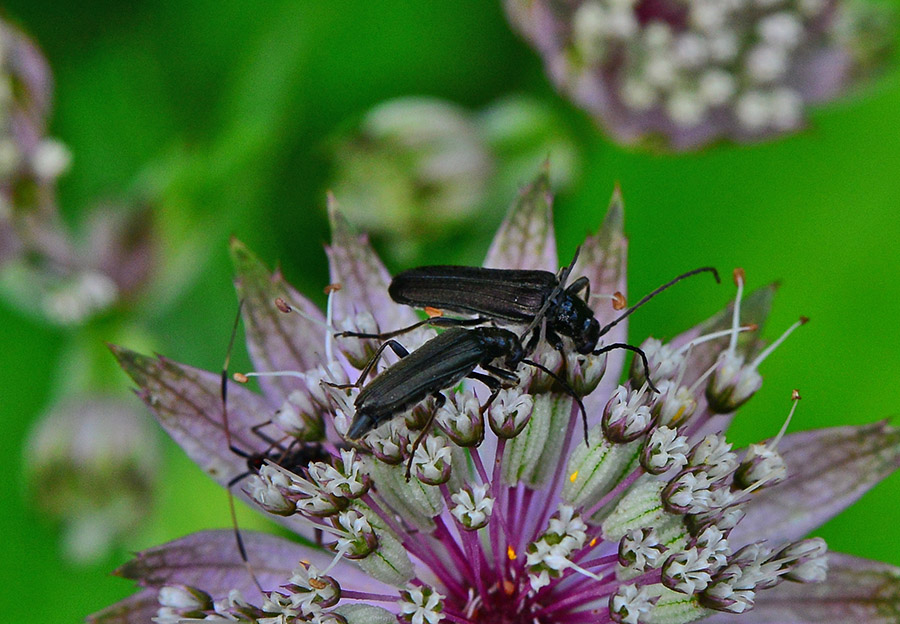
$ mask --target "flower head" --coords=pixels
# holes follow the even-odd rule
[[[46,134],[52,96],[52,79],[49,66],[36,45],[22,32],[0,18],[0,292],[26,311],[62,325],[74,325],[105,311],[122,299],[136,295],[148,282],[155,264],[156,247],[147,206],[122,203],[97,206],[80,229],[85,235],[76,237],[61,217],[56,195],[57,180],[70,166],[71,156],[64,145]]]
[[[882,63],[891,38],[881,20],[873,17],[874,7],[850,1],[820,0],[578,0],[570,3],[553,0],[505,0],[509,17],[538,50],[555,85],[595,116],[616,139],[629,144],[649,137],[674,150],[692,149],[722,138],[740,141],[757,141],[803,127],[807,104],[832,99]]]
[[[733,416],[712,410],[705,394],[724,352],[753,362],[764,349],[758,328],[766,315],[773,290],[765,288],[655,350],[666,355],[666,367],[650,366],[675,392],[650,393],[645,379],[634,376],[621,386],[622,353],[608,352],[601,379],[583,385],[590,429],[587,442],[581,437],[577,405],[557,384],[528,382],[526,375],[485,413],[477,408],[487,397],[476,385],[444,390],[447,402],[425,402],[372,430],[350,451],[341,436],[352,418],[352,395],[326,384],[329,400],[311,399],[302,404],[323,423],[316,442],[329,456],[289,471],[273,460],[258,478],[268,481],[257,499],[281,523],[310,538],[319,533],[327,549],[312,548],[256,533],[243,533],[253,584],[230,532],[203,532],[143,553],[118,573],[142,581],[143,592],[93,617],[97,623],[127,614],[127,621],[169,622],[202,619],[267,622],[410,622],[414,624],[504,622],[681,622],[746,612],[746,622],[763,621],[786,600],[797,600],[812,621],[839,617],[844,608],[873,616],[882,606],[872,590],[855,585],[869,574],[896,590],[899,576],[894,569],[842,555],[826,555],[825,542],[801,538],[893,470],[900,460],[900,434],[883,424],[786,435],[748,452],[733,448],[721,432]],[[325,316],[236,242],[232,246],[250,353],[259,371],[294,371],[290,374],[259,377],[262,395],[240,386],[229,388],[227,437],[217,375],[115,347],[114,352],[163,426],[212,477],[226,485],[247,469],[226,440],[249,454],[300,444],[288,428],[278,433],[259,428],[297,391],[312,394],[308,370],[331,370],[332,379],[357,377],[358,367],[329,334],[341,321],[366,314],[380,331],[412,324],[417,317],[387,297],[388,274],[363,238],[355,236],[332,206],[331,280],[343,286],[334,292]],[[522,192],[492,245],[486,265],[503,268],[558,269],[545,175]],[[587,276],[595,293],[625,292],[621,197],[616,194],[600,232],[586,241],[571,276]],[[593,309],[602,326],[620,315],[610,305]],[[438,424],[414,450],[414,442],[432,412]],[[609,344],[626,340],[623,321],[604,336]],[[399,337],[411,350],[429,336],[422,332]],[[285,313],[272,303],[281,297],[302,314]],[[412,480],[405,479],[405,463],[414,452]],[[568,357],[543,362],[559,371]],[[657,405],[664,399],[691,410]],[[568,375],[586,374],[580,365]]]
[[[69,560],[83,563],[97,560],[107,555],[116,542],[123,540],[139,526],[151,508],[149,501],[157,480],[159,454],[151,422],[130,401],[103,395],[85,395],[63,401],[50,410],[36,425],[30,435],[27,451],[30,484],[36,504],[42,512],[62,524],[64,553]]]

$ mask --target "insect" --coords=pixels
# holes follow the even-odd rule
[[[401,329],[381,334],[363,334],[347,332],[337,335],[387,339],[426,324],[445,326],[460,325],[473,326],[495,320],[528,325],[519,337],[522,342],[531,333],[525,347],[526,354],[534,351],[542,333],[553,348],[565,355],[562,335],[570,339],[578,353],[597,355],[615,349],[632,350],[642,359],[650,388],[656,390],[649,378],[649,367],[644,352],[637,347],[623,343],[616,343],[597,348],[599,340],[619,323],[656,295],[685,278],[704,272],[711,272],[718,282],[720,278],[714,268],[704,267],[682,274],[651,292],[602,328],[587,303],[590,297],[590,282],[583,275],[567,286],[566,283],[578,257],[577,250],[572,262],[556,274],[541,270],[513,270],[444,265],[418,267],[403,272],[394,277],[389,287],[389,294],[395,302],[419,308],[433,307],[476,316],[472,319],[430,318]]]
[[[355,413],[346,438],[355,439],[429,396],[435,397],[439,408],[447,400],[441,391],[453,386],[466,377],[482,381],[492,392],[481,408],[482,414],[490,406],[504,385],[519,382],[514,371],[521,362],[544,371],[560,383],[577,402],[582,413],[586,439],[587,432],[586,412],[580,399],[564,380],[545,367],[525,357],[526,352],[518,336],[507,329],[484,326],[471,329],[453,326],[410,353],[396,340],[391,339],[382,344],[366,366],[355,384],[332,385],[338,388],[358,387],[363,384],[385,349],[389,348],[401,359],[383,371],[361,389],[354,402]],[[406,475],[409,480],[415,449],[429,429],[434,417],[435,409],[413,444]],[[490,374],[474,371],[478,367]],[[502,360],[502,366],[496,365],[495,360]]]
[[[225,361],[221,374],[220,391],[222,406],[223,428],[226,442],[231,452],[246,460],[246,470],[231,478],[226,485],[235,539],[240,556],[255,584],[262,589],[250,565],[243,539],[239,530],[232,491],[233,487],[251,475],[258,475],[263,466],[268,462],[273,463],[292,473],[301,474],[314,462],[331,462],[332,456],[320,442],[308,442],[292,436],[283,436],[279,439],[274,439],[261,430],[272,423],[271,419],[250,427],[250,431],[261,439],[267,446],[262,452],[247,452],[233,443],[229,422],[227,405],[228,387],[228,369],[243,306],[241,300],[232,330]],[[319,546],[322,542],[322,531],[316,528],[315,539]]]

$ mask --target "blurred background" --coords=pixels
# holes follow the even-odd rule
[[[872,82],[812,111],[808,127],[791,136],[751,145],[716,144],[698,152],[681,154],[617,145],[583,112],[553,90],[537,53],[512,30],[499,3],[474,0],[426,4],[402,1],[322,3],[273,0],[263,3],[222,0],[60,3],[50,0],[5,0],[2,16],[28,33],[46,55],[56,81],[48,133],[69,147],[73,162],[57,188],[63,223],[78,233],[97,204],[145,206],[160,241],[154,276],[139,297],[77,325],[54,324],[7,299],[0,301],[0,421],[7,474],[0,487],[3,578],[0,611],[8,621],[75,621],[131,593],[131,584],[108,575],[134,551],[204,528],[230,526],[225,494],[191,465],[176,447],[158,435],[162,462],[150,457],[139,465],[159,476],[135,505],[141,523],[118,544],[96,556],[61,555],[60,526],[48,517],[65,517],[68,503],[62,498],[35,508],[25,486],[36,448],[25,445],[32,425],[65,398],[88,391],[116,397],[145,413],[103,345],[111,341],[214,371],[221,368],[236,309],[227,244],[232,233],[321,304],[327,280],[325,194],[331,188],[346,207],[375,195],[392,206],[432,205],[428,215],[407,211],[348,215],[369,230],[392,271],[423,263],[478,263],[515,192],[548,156],[557,194],[555,213],[561,258],[566,261],[587,232],[597,229],[615,183],[622,185],[629,240],[629,291],[633,299],[680,272],[710,263],[726,273],[741,265],[751,287],[781,282],[766,334],[773,339],[801,314],[812,320],[762,365],[763,389],[739,413],[730,437],[740,445],[776,434],[788,412],[792,387],[804,396],[791,430],[870,422],[896,416],[900,374],[900,74],[892,68]],[[900,477],[894,475],[819,532],[833,549],[900,565],[900,543],[895,515],[900,507]],[[696,280],[667,293],[631,319],[630,339],[666,338],[710,316],[733,297],[734,288]],[[434,145],[412,145],[404,157],[383,153],[385,137],[401,143],[416,121],[445,131],[433,140],[471,166],[437,182],[417,169]],[[241,526],[267,526],[245,509]],[[412,96],[397,108],[377,108],[387,100]],[[248,365],[240,346],[235,369]]]

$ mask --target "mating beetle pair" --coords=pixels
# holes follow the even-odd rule
[[[577,260],[577,251],[572,261],[557,274],[546,271],[490,269],[460,266],[427,266],[409,270],[395,276],[388,291],[394,301],[415,307],[434,307],[477,316],[471,319],[430,318],[394,331],[380,334],[341,332],[338,336],[387,339],[363,371],[355,386],[362,385],[385,348],[389,347],[402,359],[381,373],[362,389],[355,402],[356,413],[348,431],[348,438],[354,439],[429,396],[435,396],[440,405],[446,400],[440,392],[467,377],[480,380],[491,389],[491,396],[482,407],[482,413],[496,396],[504,382],[517,382],[514,372],[519,363],[525,363],[549,373],[577,401],[582,413],[585,438],[587,442],[587,419],[582,401],[562,378],[525,356],[535,350],[542,334],[550,345],[565,356],[562,335],[572,340],[577,353],[599,355],[615,349],[631,350],[641,357],[652,389],[647,358],[640,348],[623,343],[615,343],[597,348],[598,341],[616,325],[658,293],[685,278],[703,272],[712,272],[718,281],[716,269],[705,267],[683,274],[653,291],[602,328],[585,300],[589,297],[589,281],[582,276],[566,288],[566,282]],[[426,324],[452,327],[410,354],[391,338]],[[522,334],[483,325],[493,320],[528,325]],[[427,424],[414,443],[413,452],[428,428]],[[491,363],[502,358],[505,369]],[[492,375],[475,372],[478,366]],[[468,330],[461,326],[482,325]]]

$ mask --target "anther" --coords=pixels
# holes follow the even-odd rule
[[[626,298],[622,292],[616,291],[612,297],[612,305],[613,309],[617,311],[625,309],[627,306],[627,302]]]
[[[325,286],[323,290],[324,294],[329,295],[342,289],[342,285],[339,283],[332,283]]]
[[[239,383],[244,384],[248,383],[249,379],[247,376],[241,373],[240,373],[235,372],[233,375],[234,382],[235,381]]]
[[[277,309],[283,313],[289,313],[293,310],[291,306],[282,298],[278,296],[274,302]]]

